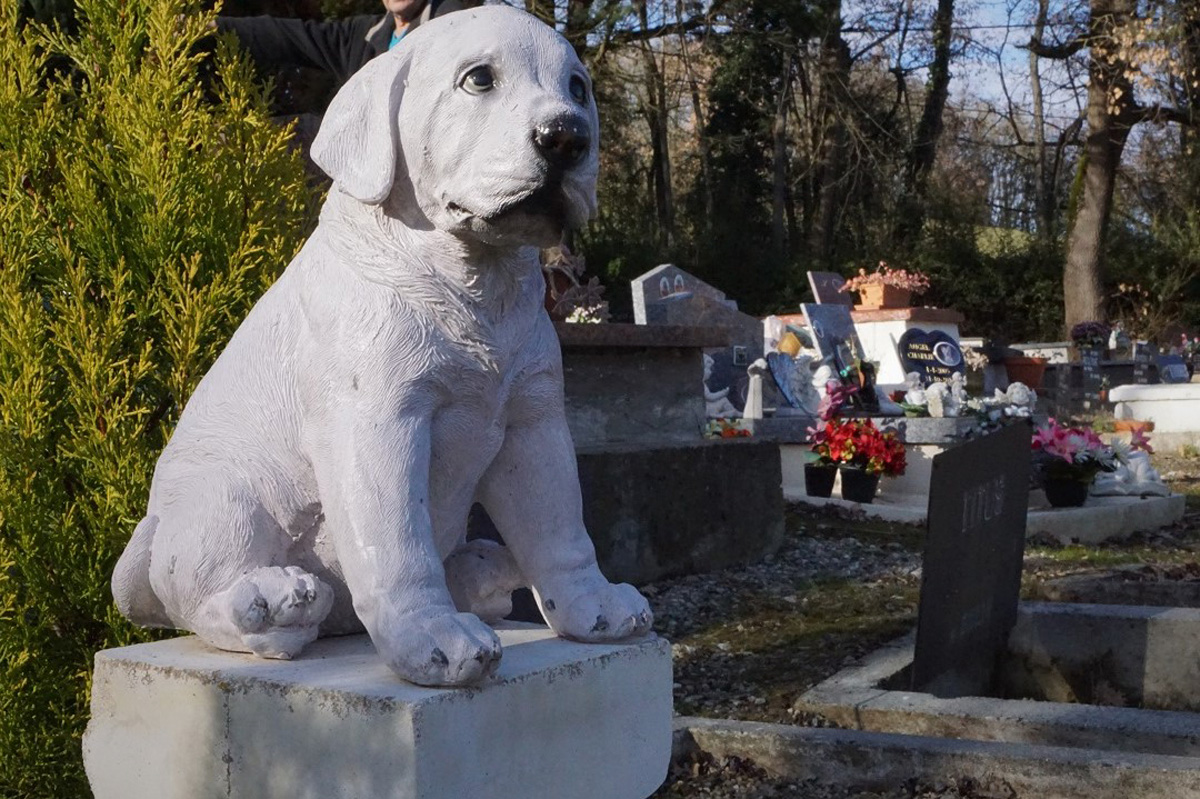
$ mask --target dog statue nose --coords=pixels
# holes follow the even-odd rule
[[[588,129],[584,121],[574,117],[561,117],[539,125],[534,132],[534,142],[542,155],[551,165],[563,168],[574,166],[587,154],[590,146],[590,138]]]

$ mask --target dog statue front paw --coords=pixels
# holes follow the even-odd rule
[[[551,628],[560,636],[585,643],[601,643],[619,640],[648,633],[653,625],[653,615],[647,601],[633,586],[626,584],[612,584],[602,579],[571,587],[567,582],[558,590],[548,590],[538,593],[542,612]]]
[[[457,686],[476,683],[495,671],[502,657],[501,643],[491,628],[473,614],[441,610],[427,610],[400,615],[372,637],[384,662],[401,677],[418,685],[431,686]]]

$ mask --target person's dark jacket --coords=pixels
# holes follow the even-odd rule
[[[304,20],[266,16],[248,17],[217,17],[217,30],[233,32],[261,69],[272,70],[287,66],[316,68],[332,73],[340,85],[371,59],[388,50],[394,28],[393,18],[389,13],[381,16],[364,15],[332,20]],[[411,23],[409,30],[429,18],[477,4],[468,0],[431,0],[419,18]]]

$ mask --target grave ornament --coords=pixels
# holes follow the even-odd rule
[[[747,419],[764,419],[764,406],[763,402],[764,388],[764,378],[770,371],[767,361],[761,358],[754,361],[747,369],[749,380],[747,399],[743,415]]]
[[[916,372],[909,372],[906,376],[906,392],[904,395],[904,403],[913,406],[924,406],[927,402],[927,396],[923,384],[920,373]]]
[[[119,610],[137,624],[189,629],[217,648],[292,659],[318,636],[367,631],[383,663],[409,681],[426,685],[476,684],[497,669],[501,641],[485,622],[500,614],[513,584],[531,583],[550,628],[564,637],[586,642],[612,641],[650,630],[650,607],[632,586],[610,584],[601,573],[584,524],[575,455],[565,419],[560,348],[544,304],[545,285],[536,247],[559,243],[565,225],[580,225],[595,213],[598,117],[583,66],[568,41],[531,15],[503,6],[486,6],[435,19],[406,36],[405,45],[370,61],[334,97],[312,148],[313,158],[335,181],[314,234],[283,274],[252,310],[189,400],[155,470],[148,509],[116,567],[112,588]],[[477,496],[510,546],[464,549],[465,519]],[[460,81],[445,80],[448,68],[472,64]]]
[[[712,374],[714,360],[709,354],[703,353],[703,386],[706,408],[706,415],[710,418],[719,418],[738,417],[743,414],[727,400],[730,389],[726,387],[715,391],[710,388],[708,382]]]
[[[1126,461],[1118,466],[1113,472],[1102,472],[1096,475],[1090,493],[1095,496],[1169,496],[1171,491],[1151,464],[1148,452],[1142,451],[1135,451],[1126,455]]]

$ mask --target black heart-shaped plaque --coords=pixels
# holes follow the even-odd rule
[[[904,373],[917,372],[925,386],[934,381],[946,380],[956,373],[965,373],[965,364],[961,350],[956,340],[943,331],[927,331],[917,328],[911,328],[901,335],[897,348]]]

